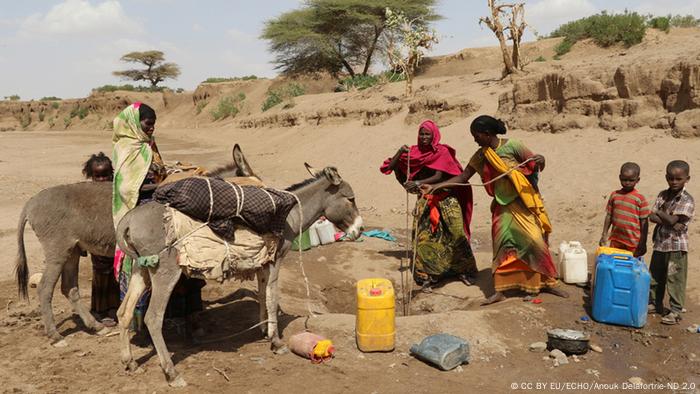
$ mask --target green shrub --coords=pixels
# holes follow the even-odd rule
[[[186,90],[183,88],[178,88],[174,91],[177,93],[182,93]]]
[[[38,118],[40,122],[43,122],[45,117],[45,112],[43,108],[39,111],[38,116]]]
[[[541,55],[533,61],[537,62],[544,62],[547,60],[542,56]]]
[[[266,100],[263,102],[262,109],[263,112],[283,102],[284,100],[303,95],[305,94],[305,89],[302,85],[295,83],[290,83],[277,89],[272,89],[268,90]]]
[[[556,61],[557,61],[561,60],[561,56],[557,54],[558,55],[554,55],[552,59]]]
[[[70,126],[72,122],[72,118],[68,116],[67,116],[63,118],[64,124],[64,129],[66,129]]]
[[[4,98],[5,100],[16,101],[20,100],[20,96],[15,94],[14,95],[6,96]]]
[[[203,101],[199,101],[196,105],[196,114],[199,115],[202,111],[208,104],[208,100],[201,100]]]
[[[564,37],[564,40],[554,49],[559,56],[567,53],[576,42],[583,39],[590,38],[598,45],[603,47],[607,47],[617,43],[621,43],[628,47],[641,42],[644,37],[647,25],[647,18],[635,12],[630,12],[626,11],[621,14],[609,14],[604,12],[564,24],[551,33],[549,37]]]
[[[693,15],[687,15],[683,16],[679,15],[676,15],[671,18],[670,22],[671,26],[676,27],[686,28],[691,27],[696,27],[700,26],[700,19],[696,19]]]
[[[238,81],[255,80],[259,78],[255,75],[247,75],[249,76],[237,77],[212,77],[208,78],[204,81],[201,83],[216,83],[227,82]]]
[[[379,75],[379,79],[383,82],[389,83],[405,81],[406,78],[404,73],[397,71],[387,70]]]
[[[31,115],[28,111],[27,113],[23,113],[17,117],[20,123],[21,128],[24,130],[28,129],[27,128],[31,123],[32,122]]]
[[[98,92],[102,93],[107,92],[124,91],[147,92],[161,92],[168,89],[167,87],[158,87],[160,86],[152,87],[136,86],[129,84],[123,85],[104,85],[93,89],[93,92]]]
[[[54,96],[46,96],[41,98],[40,101],[56,101],[61,100],[61,98]]]
[[[54,109],[58,109],[60,106],[61,105],[57,102],[53,102],[52,101],[51,106]]]
[[[55,119],[52,115],[52,117],[49,117],[47,121],[49,128],[53,128],[55,125]]]
[[[246,97],[244,93],[240,93],[236,96],[227,96],[220,99],[218,103],[216,108],[210,112],[213,119],[215,121],[229,117],[235,117],[239,112],[241,108],[242,104]]]
[[[647,23],[649,27],[663,31],[667,33],[670,31],[671,23],[671,16],[650,17]]]
[[[348,77],[340,81],[341,85],[346,89],[344,90],[349,90],[354,88],[358,90],[362,90],[371,87],[375,85],[379,82],[379,77],[372,75],[356,75],[353,77]]]
[[[78,117],[81,120],[88,116],[89,112],[89,109],[85,107],[80,107],[82,106],[78,105],[71,110],[70,115],[69,113],[70,118]]]

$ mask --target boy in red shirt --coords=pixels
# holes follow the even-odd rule
[[[647,200],[635,188],[640,179],[640,167],[636,163],[628,162],[622,165],[619,177],[622,188],[611,193],[607,205],[607,213],[600,242],[600,246],[605,246],[609,240],[611,247],[633,252],[635,258],[646,254],[646,247],[648,231],[648,218],[651,212]],[[608,239],[608,231],[611,227],[610,235]]]

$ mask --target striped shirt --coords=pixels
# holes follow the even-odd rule
[[[644,196],[639,193],[635,188],[631,192],[625,193],[620,190],[612,192],[608,200],[607,207],[607,213],[610,215],[612,228],[609,239],[627,246],[631,248],[636,248],[640,242],[641,234],[641,224],[642,220],[647,219],[650,214],[650,208]]]
[[[688,238],[687,223],[684,223],[682,230],[675,230],[672,226],[668,226],[661,224],[656,225],[653,238],[654,242],[654,251],[667,252],[681,251],[688,252]],[[664,190],[658,196],[654,205],[654,210],[661,210],[670,215],[679,216],[685,216],[692,220],[694,214],[694,199],[685,189],[675,196],[671,196],[668,190]]]

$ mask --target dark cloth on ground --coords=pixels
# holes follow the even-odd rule
[[[271,233],[277,236],[281,236],[285,228],[287,216],[296,203],[295,197],[287,192],[266,188],[233,185],[221,179],[192,177],[159,187],[154,194],[155,201],[168,205],[201,222],[207,222],[212,231],[218,236],[227,240],[233,240],[235,225],[242,222],[259,234]],[[213,205],[210,219],[210,193],[207,179],[210,183],[213,196]],[[241,216],[236,217],[237,213]]]

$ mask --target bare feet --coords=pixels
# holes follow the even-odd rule
[[[569,297],[569,294],[565,291],[557,288],[553,288],[547,287],[542,289],[543,292],[545,292],[558,296],[558,297],[567,298]]]
[[[499,292],[495,292],[494,294],[481,303],[481,306],[484,306],[496,303],[505,300],[506,298],[503,293]]]

